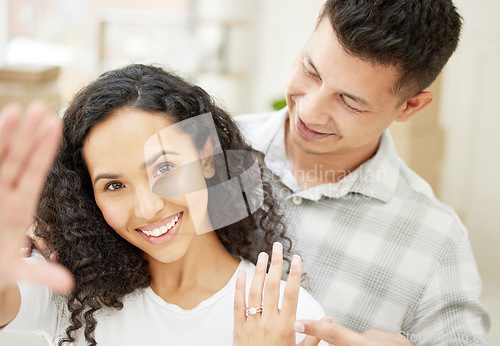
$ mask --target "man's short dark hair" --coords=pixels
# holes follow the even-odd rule
[[[451,0],[327,0],[323,16],[328,16],[337,38],[348,53],[376,64],[396,67],[400,72],[399,78],[392,90],[394,94],[399,94],[405,98],[410,97],[427,88],[436,78],[458,45],[462,23],[462,19]]]

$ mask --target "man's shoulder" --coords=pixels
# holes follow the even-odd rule
[[[416,221],[422,224],[428,231],[432,233],[437,231],[448,237],[448,239],[460,239],[467,231],[454,209],[449,205],[443,202],[436,197],[430,184],[418,174],[402,163],[399,171],[398,192],[395,196],[406,200],[408,207],[405,213]]]
[[[439,200],[435,195],[433,189],[429,183],[417,173],[411,169],[397,153],[389,132],[383,134],[377,154],[364,168],[360,181],[363,188],[375,191],[375,195],[383,199],[385,203],[381,204],[373,204],[375,210],[390,216],[392,220],[396,220],[418,231],[414,233],[432,239],[433,235],[441,235],[444,241],[455,240],[462,238],[466,230],[453,208]]]
[[[239,128],[242,133],[246,136],[254,132],[274,115],[277,113],[273,111],[274,112],[254,113],[249,113],[237,115],[233,117],[233,119]]]
[[[232,118],[234,119],[236,123],[241,124],[257,125],[261,124],[277,113],[277,111],[269,111],[271,112],[251,113],[247,113],[236,115]]]
[[[287,107],[279,111],[273,111],[261,113],[253,113],[237,115],[233,118],[243,136],[248,140],[250,145],[260,152],[269,144],[275,134],[283,125],[287,112]]]

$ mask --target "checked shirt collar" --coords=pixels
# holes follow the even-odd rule
[[[288,187],[297,196],[317,201],[324,197],[331,198],[341,198],[350,193],[363,195],[369,198],[374,198],[387,203],[394,194],[398,180],[401,162],[397,154],[388,129],[382,135],[378,150],[374,156],[338,182],[325,184],[301,191],[292,172],[286,156],[284,130],[285,123],[288,116],[288,111],[286,107],[271,116],[247,137],[254,149],[264,154],[266,165],[272,173],[280,178],[281,183]]]

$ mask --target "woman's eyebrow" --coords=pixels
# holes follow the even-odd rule
[[[165,155],[180,155],[180,153],[173,151],[159,151],[146,161],[145,164],[141,165],[141,168],[149,167],[150,166],[156,162],[159,158]],[[120,174],[108,173],[99,173],[95,178],[93,182],[94,186],[99,180],[104,179],[112,180],[114,179],[118,179],[122,176]]]
[[[180,155],[180,153],[173,151],[167,151],[161,150],[163,151],[160,151],[155,154],[148,159],[146,161],[144,166],[142,167],[148,167],[155,163],[159,158],[165,155]]]
[[[115,179],[119,179],[121,176],[117,174],[103,173],[99,174],[95,177],[93,184],[96,185],[97,182],[101,179],[107,179],[111,180]]]

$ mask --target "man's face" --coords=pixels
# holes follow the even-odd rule
[[[406,103],[401,104],[399,98],[390,92],[398,77],[396,68],[376,65],[348,54],[337,40],[328,18],[324,17],[293,64],[289,77],[286,96],[289,109],[289,118],[287,134],[292,150],[310,154],[330,154],[373,153],[377,146],[381,133],[395,120],[399,120],[407,107]]]

